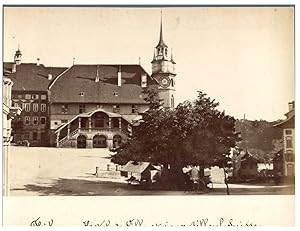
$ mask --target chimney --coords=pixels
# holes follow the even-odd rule
[[[95,82],[99,82],[100,81],[98,69],[98,65],[97,64],[96,75]]]
[[[289,111],[292,111],[295,107],[294,103],[296,102],[293,101],[288,103]]]
[[[121,87],[121,79],[122,81],[121,76],[121,66],[119,66],[117,77],[118,77],[118,86]]]
[[[36,65],[39,66],[40,66],[40,58],[37,58],[37,62]]]
[[[15,73],[16,71],[17,64],[15,63],[13,63],[12,69],[12,73]]]
[[[142,74],[141,77],[141,87],[143,88],[147,87],[147,78],[146,74]]]

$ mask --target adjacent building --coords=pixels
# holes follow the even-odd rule
[[[295,102],[293,101],[294,102],[289,102],[288,107],[289,105],[289,111],[285,114],[286,118],[285,120],[273,126],[277,127],[282,128],[283,132],[283,139],[284,143],[282,159],[283,163],[282,170],[282,174],[283,176],[294,177],[295,175]]]
[[[9,149],[12,138],[11,130],[11,122],[14,117],[21,114],[21,109],[17,107],[13,107],[12,104],[11,95],[13,83],[9,78],[4,77],[2,81],[3,97],[3,114],[2,119],[3,125],[2,123],[3,129],[3,161],[3,188],[4,194],[6,197],[9,191],[8,186],[9,186],[8,179],[8,162],[9,154],[10,150]]]
[[[47,89],[50,83],[54,80],[57,75],[67,68],[51,67],[47,67],[37,61],[37,63],[22,63],[21,60],[22,54],[19,48],[14,57],[14,62],[10,63],[4,63],[3,68],[4,74],[14,82],[12,90],[12,102],[13,106],[22,108],[22,112],[21,115],[16,117],[12,125],[13,130],[14,142],[24,141],[25,140],[29,141],[30,145],[37,146],[45,146],[49,145],[49,108],[48,91]]]

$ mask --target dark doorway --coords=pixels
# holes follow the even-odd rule
[[[102,135],[95,135],[93,138],[93,148],[106,148],[107,146],[106,137]]]
[[[119,135],[115,135],[113,138],[113,146],[114,148],[119,147],[122,141],[122,137]]]
[[[86,137],[83,135],[79,135],[77,138],[77,148],[86,148]]]

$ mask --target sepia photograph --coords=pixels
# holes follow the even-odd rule
[[[295,195],[295,62],[294,5],[271,6],[86,6],[31,6],[3,5],[3,12],[3,156],[3,197],[18,197],[123,196],[161,196],[165,198],[173,196],[200,198],[205,196],[225,199],[233,195]]]

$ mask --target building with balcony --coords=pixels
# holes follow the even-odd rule
[[[282,175],[291,177],[295,176],[295,102],[293,101],[294,102],[289,102],[289,111],[285,114],[286,118],[285,120],[273,126],[277,127],[282,128],[283,132],[283,142],[284,140],[283,154],[281,160],[283,161],[282,172],[283,170]]]
[[[51,138],[51,143],[57,147],[98,148],[114,147],[118,146],[121,142],[126,140],[131,130],[131,124],[140,117],[139,113],[144,112],[148,107],[143,91],[149,87],[154,88],[158,86],[157,82],[147,74],[147,72],[139,65],[107,65],[100,64],[96,65],[74,65],[57,77],[49,87],[50,97],[50,127],[53,134]]]

